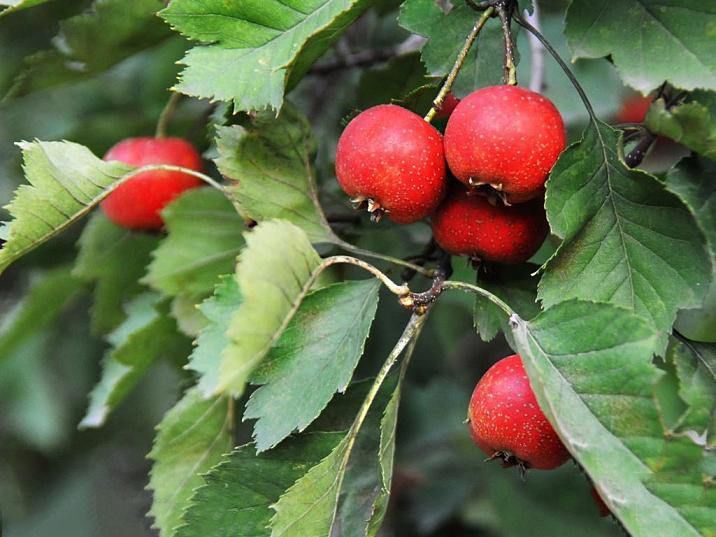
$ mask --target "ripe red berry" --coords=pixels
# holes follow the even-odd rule
[[[650,106],[652,102],[650,98],[637,94],[625,99],[615,117],[617,123],[639,123],[643,122]]]
[[[380,105],[365,110],[350,122],[339,139],[336,156],[336,175],[341,188],[358,203],[368,202],[368,210],[379,217],[383,211],[394,222],[403,224],[417,221],[431,214],[440,202],[446,189],[445,166],[441,134],[415,113],[395,105]]]
[[[570,455],[539,407],[519,355],[512,355],[499,361],[490,368],[477,384],[470,400],[468,415],[470,431],[475,442],[490,458],[500,458],[506,466],[518,465],[522,469],[553,469],[567,461]]]
[[[560,113],[548,99],[527,89],[513,86],[501,85],[479,89],[461,100],[448,120],[444,138],[445,152],[449,168],[458,179],[469,186],[488,184],[503,194],[509,203],[519,203],[540,196],[549,173],[566,143],[565,129]]]
[[[441,107],[437,110],[436,117],[439,118],[448,118],[452,113],[461,100],[457,98],[451,93],[448,93],[443,102]]]
[[[185,190],[201,186],[202,180],[184,173],[172,171],[147,171],[139,174],[129,179],[114,190],[100,205],[110,220],[120,226],[131,229],[159,229],[164,225],[159,212]],[[201,157],[195,148],[185,140],[177,138],[160,138],[142,137],[123,140],[114,146],[105,154],[104,161],[116,160],[139,167],[144,165],[159,164],[175,165],[198,171],[202,170]]]
[[[513,206],[505,206],[498,201],[493,204],[484,196],[469,193],[459,187],[450,191],[446,199],[438,208],[432,218],[432,230],[436,242],[447,252],[456,255],[465,255],[488,261],[507,263],[520,263],[526,261],[539,249],[548,232],[548,225],[541,199]]]

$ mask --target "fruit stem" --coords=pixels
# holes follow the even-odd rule
[[[428,278],[434,278],[434,271],[431,269],[427,269],[412,262],[390,256],[369,250],[363,249],[340,239],[336,238],[334,244],[340,248],[354,254],[363,256],[388,262],[396,265],[401,266],[416,272]]]
[[[507,2],[502,1],[496,4],[496,9],[501,22],[502,30],[504,38],[504,76],[505,83],[512,86],[517,85],[517,77],[515,61],[514,46],[511,28],[511,17],[508,9],[512,10],[513,6],[506,7]]]
[[[480,287],[469,283],[458,281],[447,280],[441,285],[445,289],[457,289],[469,292],[472,292],[488,299],[505,312],[508,316],[512,316],[515,312],[510,307],[510,306],[495,295]]]
[[[167,134],[167,128],[173,117],[179,102],[182,96],[179,92],[172,92],[158,119],[155,134],[155,138],[165,138]]]
[[[364,261],[348,256],[337,255],[329,257],[324,259],[319,268],[319,272],[330,266],[336,264],[350,264],[361,268],[374,275],[392,293],[399,297],[406,296],[411,292],[407,284],[399,285],[394,282],[385,274],[374,266]]]
[[[153,164],[140,167],[135,169],[123,179],[125,179],[149,171],[171,171],[184,173],[198,178],[214,188],[222,192],[228,196],[230,196],[229,190],[209,176],[195,170],[174,165],[160,164]]]
[[[513,13],[514,20],[531,34],[535,36],[559,65],[572,84],[579,95],[590,117],[591,122],[597,127],[598,125],[598,120],[591,104],[584,90],[569,67],[542,34],[531,24],[522,17],[517,10]]]
[[[472,46],[488,19],[496,12],[493,6],[487,8],[476,22],[467,37],[462,48],[459,52],[456,61],[448,74],[444,83],[433,102],[432,106],[423,119],[429,123],[433,120],[451,89],[459,72],[463,65]]]

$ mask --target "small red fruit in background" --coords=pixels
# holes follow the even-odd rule
[[[120,226],[131,229],[158,229],[162,227],[161,210],[184,191],[201,186],[201,180],[185,173],[173,171],[148,171],[136,175],[117,187],[101,204],[102,209],[110,220]],[[116,160],[139,167],[147,165],[160,164],[174,165],[198,171],[202,169],[201,156],[189,142],[178,138],[162,138],[140,137],[123,140],[111,148],[103,158],[107,161]]]
[[[451,93],[448,93],[443,102],[441,107],[437,110],[436,117],[439,118],[448,118],[452,113],[456,107],[461,101]]]
[[[336,175],[341,188],[358,203],[368,202],[368,211],[379,217],[384,211],[393,222],[404,224],[415,222],[431,214],[440,202],[446,189],[445,167],[442,138],[439,132],[415,113],[395,105],[378,105],[366,110],[354,118],[345,129],[338,142],[336,157]]]
[[[446,251],[454,255],[465,255],[488,261],[507,263],[521,263],[530,258],[539,248],[547,235],[548,227],[542,199],[535,200],[522,204],[511,206],[504,206],[499,200],[493,204],[484,196],[469,193],[459,187],[451,190],[445,200],[438,208],[432,218],[432,229],[435,240]]]
[[[591,494],[594,501],[599,511],[599,515],[602,517],[610,516],[611,512],[608,507],[599,494],[593,484],[591,487]]]
[[[652,101],[650,98],[637,94],[625,99],[615,117],[616,123],[642,123],[647,115],[648,110],[651,105]]]
[[[471,398],[468,413],[470,431],[475,442],[490,458],[500,458],[506,466],[518,465],[523,470],[530,468],[541,469],[552,469],[561,465],[569,459],[570,455],[539,407],[519,355],[512,355],[499,361],[490,368],[477,384]]]
[[[444,136],[445,153],[450,170],[461,181],[470,186],[488,184],[502,193],[509,203],[519,203],[541,196],[548,175],[566,144],[565,128],[560,113],[548,99],[527,89],[515,86],[501,85],[479,89],[461,100],[448,120]]]

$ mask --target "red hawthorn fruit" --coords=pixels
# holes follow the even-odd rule
[[[394,222],[404,224],[415,222],[430,215],[440,203],[446,189],[445,166],[441,134],[415,113],[395,105],[378,105],[364,111],[350,122],[339,139],[336,156],[336,175],[341,188],[357,203],[367,202],[369,211],[379,218],[383,212]]]
[[[509,203],[520,203],[540,196],[548,175],[566,144],[566,136],[562,117],[554,105],[546,98],[525,88],[505,85],[481,88],[461,100],[448,120],[444,138],[445,153],[449,168],[460,181],[472,187],[487,184],[503,194]]]
[[[591,487],[591,494],[594,501],[599,512],[600,517],[604,517],[609,516],[611,512],[608,507],[599,494],[593,484]]]
[[[637,94],[625,99],[615,117],[616,123],[639,123],[643,122],[650,106],[652,102],[650,98]]]
[[[490,368],[476,385],[469,404],[468,417],[470,430],[475,444],[491,458],[500,458],[505,466],[518,465],[523,471],[529,468],[542,469],[552,469],[561,465],[569,459],[570,455],[539,407],[519,355],[512,355],[499,361]]]
[[[436,117],[439,118],[448,118],[452,113],[456,107],[461,101],[451,93],[448,93],[443,102],[441,107],[437,110]]]
[[[530,258],[539,248],[547,235],[548,227],[542,199],[534,200],[520,205],[506,206],[498,201],[494,204],[483,195],[471,194],[460,188],[454,188],[448,194],[445,200],[438,208],[432,218],[432,230],[436,242],[447,252],[456,255],[465,255],[488,261],[507,263],[521,263]]]
[[[102,209],[110,220],[120,226],[130,229],[158,229],[162,227],[161,210],[184,191],[201,186],[202,181],[185,173],[170,171],[147,171],[132,177],[115,189],[101,204]],[[201,156],[189,142],[179,138],[162,138],[140,137],[123,140],[111,148],[103,158],[107,161],[116,160],[139,167],[144,165],[159,164],[175,165],[198,171],[202,169]]]

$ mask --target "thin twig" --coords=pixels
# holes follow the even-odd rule
[[[414,263],[405,260],[369,250],[366,250],[351,244],[345,241],[338,239],[334,244],[340,248],[354,254],[363,256],[388,262],[392,264],[404,267],[414,271],[428,278],[433,278],[435,273],[432,269],[427,269]]]
[[[545,48],[536,36],[528,32],[528,39],[530,50],[530,56],[531,60],[529,90],[540,93],[544,90],[544,73],[545,63],[544,58],[545,52]],[[526,9],[523,16],[531,25],[539,31],[541,31],[540,16],[540,10],[538,0],[532,0],[533,11],[531,15]]]
[[[209,185],[229,196],[228,189],[209,176],[195,170],[179,166],[163,164],[153,164],[140,167],[135,169],[124,178],[128,179],[138,174],[150,171],[171,171],[180,172],[200,179]]]
[[[645,134],[637,144],[624,158],[625,163],[632,168],[638,166],[644,159],[648,151],[656,140],[658,136],[647,130]]]
[[[178,104],[182,97],[182,94],[173,91],[171,95],[159,116],[156,128],[155,137],[158,138],[164,138],[167,134],[168,126],[172,119],[176,110]]]
[[[426,40],[423,36],[411,35],[409,38],[395,46],[379,49],[369,49],[343,55],[331,60],[315,65],[310,69],[309,74],[322,75],[329,74],[336,71],[360,67],[366,67],[386,62],[394,57],[411,53],[420,49]]]
[[[348,264],[360,267],[375,276],[392,293],[399,297],[409,294],[410,290],[406,284],[399,285],[394,282],[385,274],[374,266],[368,263],[353,257],[340,255],[329,257],[323,260],[316,271],[321,271],[329,266],[337,264]]]
[[[478,19],[468,35],[464,43],[462,48],[459,52],[457,58],[444,83],[433,102],[432,106],[424,118],[426,122],[430,123],[437,113],[451,89],[459,72],[462,67],[473,44],[487,21],[495,11],[493,7],[488,7]]]
[[[501,2],[496,5],[497,12],[501,22],[504,42],[504,75],[503,73],[504,83],[511,85],[517,85],[517,77],[515,61],[514,46],[510,24],[511,16],[507,9],[512,9],[511,5],[506,7],[506,2]]]
[[[443,283],[443,289],[457,289],[474,293],[489,299],[491,301],[501,309],[509,316],[515,313],[508,304],[507,304],[494,294],[478,286],[464,282],[448,280]]]

